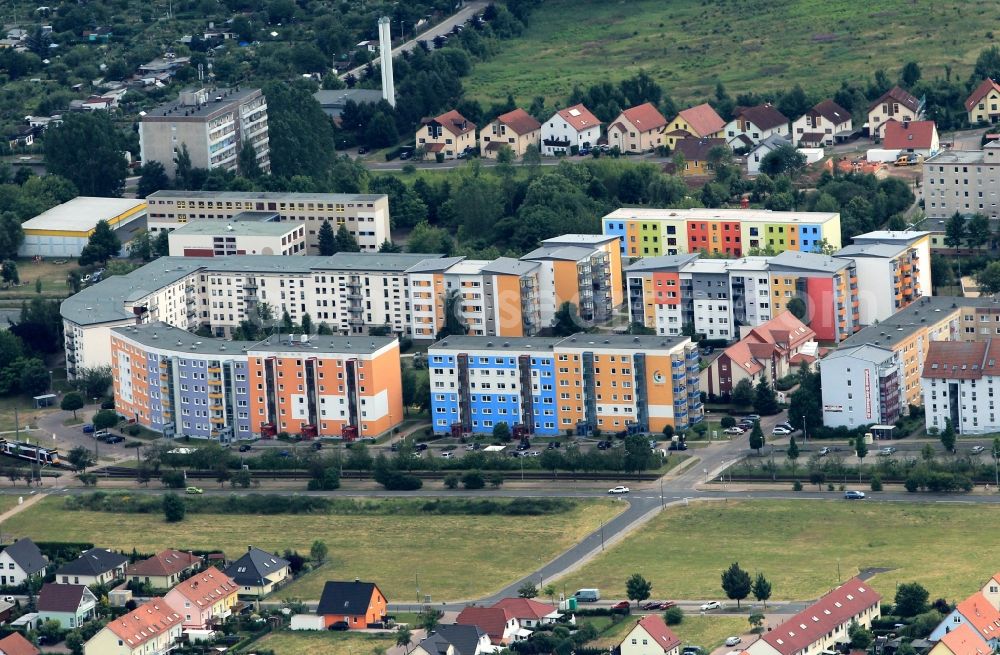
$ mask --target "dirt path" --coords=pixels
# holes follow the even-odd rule
[[[27,509],[40,501],[48,495],[44,493],[37,493],[30,496],[11,509],[1,514],[0,515],[0,524],[1,524],[18,513]]]

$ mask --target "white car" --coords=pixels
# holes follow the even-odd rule
[[[731,427],[724,430],[724,434],[737,435],[742,435],[744,431],[738,427]]]
[[[449,459],[453,458],[453,453],[450,451],[445,451],[447,452],[442,452],[440,456],[445,459]]]
[[[772,429],[772,435],[780,436],[792,434],[790,433],[792,432],[785,428],[777,426]]]
[[[608,494],[627,494],[631,491],[627,486],[623,486],[619,485],[608,490]]]
[[[701,605],[700,608],[701,611],[707,611],[717,609],[721,609],[722,605],[719,601],[711,601]]]
[[[731,636],[725,640],[725,645],[730,647],[738,644],[742,641],[741,637],[737,636]]]

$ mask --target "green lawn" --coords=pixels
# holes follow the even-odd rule
[[[653,597],[677,599],[724,599],[719,583],[721,571],[734,561],[752,573],[762,571],[772,582],[774,599],[814,599],[838,584],[838,578],[844,580],[865,568],[882,567],[892,570],[873,577],[872,586],[890,598],[898,582],[918,581],[928,589],[932,598],[963,599],[996,571],[996,563],[982,556],[982,544],[1000,539],[1000,507],[989,505],[876,504],[805,500],[801,501],[747,501],[699,503],[668,509],[637,532],[558,583],[568,588],[599,587],[606,598],[623,597],[626,577],[638,571],[653,583]],[[933,534],[934,548],[927,548],[927,535]]]
[[[747,631],[750,626],[745,616],[705,615],[696,615],[686,615],[682,624],[670,627],[686,645],[694,645],[702,647],[708,652],[721,645],[728,636],[741,634]],[[611,648],[618,645],[641,616],[627,616],[616,622],[612,621],[611,617],[579,617],[577,621],[592,623],[599,632],[598,638],[587,644],[588,647]]]
[[[250,652],[269,649],[274,651],[276,655],[314,655],[318,653],[325,655],[378,655],[395,645],[395,638],[393,634],[370,635],[346,632],[297,632],[283,631],[270,634],[253,643]]]
[[[488,62],[478,63],[464,85],[467,93],[487,106],[511,94],[524,106],[535,96],[546,96],[549,105],[563,103],[574,86],[621,80],[644,68],[676,101],[685,103],[712,95],[716,82],[723,81],[733,98],[739,92],[789,88],[799,82],[808,94],[833,93],[843,79],[868,80],[877,68],[885,68],[894,80],[902,64],[912,59],[919,63],[926,79],[945,75],[945,65],[954,66],[954,74],[965,80],[980,50],[994,44],[987,32],[1000,13],[997,3],[986,0],[947,1],[919,0],[884,0],[878,3],[859,3],[854,0],[785,0],[781,2],[723,2],[719,0],[629,0],[547,0],[535,10],[522,37],[503,43],[500,53]]]
[[[419,576],[421,595],[429,594],[436,600],[475,598],[494,591],[563,551],[623,509],[611,499],[580,503],[572,510],[561,514],[522,517],[500,516],[379,515],[353,514],[256,516],[252,515],[189,514],[181,524],[166,524],[160,514],[114,514],[65,510],[62,498],[49,498],[4,523],[4,532],[41,540],[88,541],[128,551],[152,552],[168,547],[183,549],[220,549],[235,558],[250,544],[279,554],[287,548],[306,553],[315,539],[325,540],[331,559],[320,571],[305,576],[277,594],[282,598],[318,599],[326,579],[375,579],[390,599],[406,602],[415,598],[415,576]]]
[[[44,260],[37,262],[30,259],[17,259],[16,263],[21,286],[5,288],[0,286],[0,301],[9,297],[18,297],[36,294],[36,280],[41,279],[42,283],[42,294],[48,297],[65,297],[71,294],[71,290],[66,283],[66,278],[70,271],[79,269],[76,259],[69,259],[63,264],[57,264],[52,260]]]

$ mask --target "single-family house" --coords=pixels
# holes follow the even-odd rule
[[[1000,571],[991,577],[983,586],[980,591],[992,606],[1000,610]]]
[[[789,119],[770,103],[766,103],[752,107],[739,107],[735,110],[733,119],[725,127],[725,137],[729,146],[734,149],[749,148],[772,136],[789,137]]]
[[[13,149],[20,147],[26,147],[30,146],[34,143],[35,133],[35,129],[27,125],[22,125],[15,128],[9,133],[7,138],[9,147]]]
[[[459,613],[455,620],[456,624],[477,626],[488,635],[492,644],[496,646],[506,646],[512,642],[527,639],[531,632],[521,628],[516,618],[505,609],[501,607],[480,607],[468,606]]]
[[[854,622],[863,627],[869,628],[873,620],[880,617],[880,595],[858,577],[854,577],[832,591],[799,613],[765,633],[744,650],[750,655],[799,655],[803,653],[817,654],[826,650],[833,650],[837,643],[849,642],[848,630]]]
[[[126,568],[125,575],[130,582],[148,584],[155,589],[169,589],[179,582],[185,575],[198,569],[202,563],[202,558],[190,552],[185,552],[172,549],[166,549],[149,558],[132,563]]]
[[[121,554],[103,548],[93,548],[86,551],[77,559],[65,564],[55,572],[55,582],[61,584],[91,585],[108,584],[123,577],[128,558]]]
[[[882,150],[898,150],[902,153],[918,154],[924,157],[930,157],[937,153],[941,147],[935,121],[906,121],[898,122],[891,119],[884,124]]]
[[[709,104],[705,103],[681,111],[665,128],[665,141],[667,146],[674,149],[679,141],[690,138],[715,138],[723,135],[726,123]]]
[[[435,630],[431,632],[410,651],[410,655],[481,655],[495,650],[491,643],[488,635],[475,625],[439,625]]]
[[[356,580],[352,582],[332,581],[326,582],[317,609],[317,614],[325,617],[325,623],[327,627],[339,622],[346,622],[349,629],[366,629],[369,624],[380,623],[384,620],[387,612],[387,599],[375,583]]]
[[[966,624],[960,624],[941,638],[929,652],[929,655],[990,655],[993,651],[981,635]]]
[[[0,655],[40,655],[40,650],[20,633],[15,632],[0,640]]]
[[[360,42],[355,46],[356,50],[365,51],[373,53],[377,53],[380,49],[379,42],[376,40],[365,40]]]
[[[793,123],[792,128],[793,141],[797,146],[810,147],[815,147],[832,145],[838,141],[847,139],[853,132],[852,114],[832,100],[828,99],[817,104]]]
[[[0,585],[9,586],[19,585],[34,577],[44,577],[47,564],[47,560],[35,543],[29,538],[22,538],[5,548],[0,554]]]
[[[640,105],[623,110],[608,128],[607,137],[608,146],[613,148],[617,146],[621,152],[641,153],[654,150],[658,147],[665,145],[664,136],[664,129],[667,123],[666,119],[651,102],[647,102]]]
[[[968,113],[969,124],[974,125],[984,123],[996,123],[1000,117],[1000,86],[994,80],[987,78],[975,89],[965,101],[965,107]]]
[[[792,373],[795,366],[805,362],[813,362],[817,359],[818,349],[815,332],[789,311],[785,310],[773,318],[751,329],[736,343],[728,347],[702,372],[703,382],[702,388],[711,395],[728,396],[740,381],[747,379],[755,386],[761,379],[773,382]]]
[[[415,136],[417,148],[423,148],[427,155],[434,157],[440,152],[445,159],[455,159],[459,154],[475,147],[476,143],[476,125],[464,117],[456,110],[452,110],[436,117],[423,119]]]
[[[290,563],[284,559],[255,547],[249,546],[247,552],[224,570],[225,574],[234,580],[240,588],[239,595],[243,596],[262,597],[270,593],[291,577]]]
[[[650,614],[637,621],[635,626],[627,633],[619,645],[620,655],[678,655],[680,651],[681,641],[668,627],[661,616],[654,614]]]
[[[84,644],[84,655],[166,655],[174,649],[183,632],[182,616],[173,610],[163,599],[158,597],[150,600],[134,610],[110,622]]]
[[[542,154],[547,156],[566,155],[571,154],[574,146],[577,150],[589,147],[596,144],[601,135],[601,123],[582,103],[574,106],[559,110],[547,121],[543,124],[541,132]]]
[[[991,651],[996,650],[1000,641],[1000,613],[984,594],[980,591],[960,602],[931,633],[927,638],[932,641],[939,641],[950,632],[964,624],[971,628],[988,643]]]
[[[756,175],[760,173],[761,163],[768,154],[783,146],[792,146],[792,142],[785,136],[771,135],[754,146],[747,154],[747,171],[749,175]]]
[[[489,159],[496,159],[501,149],[505,145],[510,148],[515,157],[523,157],[529,145],[539,146],[541,135],[541,124],[524,110],[517,108],[510,112],[502,114],[486,125],[480,132],[480,138],[482,157]]]
[[[525,628],[533,628],[555,622],[562,616],[555,607],[532,599],[516,598],[503,598],[491,607],[504,609],[518,621],[519,625]]]
[[[703,176],[712,174],[713,166],[709,160],[709,153],[716,147],[727,147],[724,138],[686,138],[676,142],[674,149],[676,154],[683,158],[683,165],[677,172],[685,176]]]
[[[867,114],[869,133],[873,139],[878,140],[882,138],[885,124],[891,119],[898,122],[907,121],[916,121],[922,118],[925,101],[918,99],[896,85],[869,105]]]
[[[40,621],[53,620],[59,622],[63,629],[74,629],[95,616],[97,601],[96,595],[85,585],[62,584],[48,583],[42,586],[37,599],[36,606]]]
[[[107,42],[113,37],[113,28],[105,26],[101,26],[90,30],[83,30],[83,37],[90,42]]]
[[[237,604],[238,586],[234,580],[214,567],[210,567],[193,575],[175,586],[164,596],[164,600],[172,609],[183,617],[183,626],[185,630],[206,630],[219,623],[232,614],[232,608]]]

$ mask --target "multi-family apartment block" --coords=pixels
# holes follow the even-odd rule
[[[818,251],[824,244],[836,249],[841,247],[840,213],[812,212],[778,212],[749,209],[706,209],[702,208],[680,209],[620,208],[602,218],[602,234],[620,238],[621,258],[633,258],[703,252],[710,254],[723,254],[737,257],[752,251],[771,251],[779,253],[787,250],[809,252]]]
[[[277,214],[266,212],[244,212],[235,216],[230,220],[208,220],[192,222],[168,232],[169,256],[204,257],[254,254],[287,256],[306,254],[305,225],[277,222]]]
[[[1000,431],[997,407],[997,394],[1000,390],[1000,339],[992,339],[976,342],[936,342],[931,344],[922,371],[923,398],[926,428],[944,430],[949,421],[959,434],[982,434]]]
[[[930,233],[912,231],[877,231],[853,237],[853,244],[835,253],[835,257],[852,259],[856,266],[861,300],[860,307],[860,321],[865,325],[884,320],[922,296],[931,294]]]
[[[161,163],[171,178],[177,173],[175,159],[186,145],[192,167],[207,169],[221,168],[236,171],[239,153],[246,142],[254,149],[258,166],[265,172],[270,172],[268,125],[266,100],[260,89],[215,89],[199,88],[181,91],[179,99],[146,112],[141,118],[139,132],[141,159],[144,164],[153,161]]]
[[[739,336],[738,325],[760,325],[785,310],[792,298],[800,298],[805,304],[810,326],[821,340],[839,342],[860,328],[858,309],[858,280],[853,261],[819,254],[787,251],[772,257],[745,257],[738,259],[703,259],[693,254],[657,257],[638,261],[624,269],[627,278],[630,319],[665,335],[680,335],[687,328],[710,339],[732,340]]]
[[[298,222],[304,226],[308,254],[318,254],[318,234],[323,222],[329,221],[335,232],[343,224],[357,241],[362,252],[376,252],[385,240],[391,240],[388,196],[382,194],[288,193],[280,192],[227,192],[162,190],[147,197],[148,228],[151,233],[179,228],[186,224],[206,219],[230,220],[247,212],[276,212],[279,221]]]
[[[564,338],[503,338],[450,336],[434,344],[428,351],[434,430],[439,433],[490,433],[499,422],[508,423],[515,435],[614,432],[630,429],[659,432],[668,424],[679,430],[702,420],[697,345],[686,338],[579,334]]]
[[[399,343],[390,337],[273,335],[260,342],[243,342],[201,337],[161,322],[143,325],[116,328],[111,331],[111,361],[117,411],[144,426],[168,436],[187,436],[225,441],[255,437],[272,437],[280,431],[309,436],[376,437],[402,421]]]
[[[987,143],[981,150],[945,150],[924,162],[924,208],[928,218],[948,218],[957,213],[964,215],[981,214],[993,219],[1000,217],[1000,207],[997,202],[1000,189],[1000,140]]]

